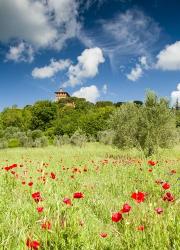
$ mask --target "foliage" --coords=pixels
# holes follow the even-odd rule
[[[98,137],[98,141],[102,143],[107,145],[108,143],[109,145],[113,144],[114,138],[115,135],[113,130],[107,130],[103,131],[99,131],[98,134],[97,139]]]
[[[65,134],[61,136],[56,136],[54,139],[54,143],[52,143],[56,146],[61,146],[67,144],[71,143],[70,142],[70,139],[68,135]]]
[[[117,110],[114,113],[111,118],[110,123],[111,128],[115,131],[115,135],[114,144],[122,148],[126,147],[130,148],[135,147],[142,149],[147,156],[153,154],[160,147],[164,148],[168,147],[174,143],[175,139],[175,118],[174,114],[169,107],[167,100],[162,98],[158,99],[158,97],[152,92],[148,92],[146,98],[145,104],[143,106],[132,103],[124,104]]]
[[[72,145],[81,147],[84,146],[87,141],[87,137],[86,136],[81,129],[79,129],[76,131],[75,132],[72,136],[71,135],[70,142]]]
[[[13,148],[21,146],[20,141],[18,138],[13,138],[15,139],[10,139],[8,142],[8,146],[9,148]]]

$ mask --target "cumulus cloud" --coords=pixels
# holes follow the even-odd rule
[[[23,42],[22,42],[15,46],[10,46],[10,48],[7,54],[6,55],[6,60],[4,61],[8,61],[23,62],[29,62],[29,63],[33,61],[34,59],[34,52],[33,48],[29,45]]]
[[[173,91],[172,90],[171,97],[171,102],[173,106],[175,106],[178,100],[179,106],[180,104],[180,82],[177,86],[177,90]]]
[[[136,64],[136,67],[132,69],[130,73],[128,75],[127,73],[127,78],[132,81],[136,81],[137,80],[142,76],[143,72],[143,71],[140,65],[138,64]]]
[[[72,94],[72,96],[78,97],[80,98],[84,98],[88,101],[95,103],[100,96],[100,94],[98,88],[94,85],[93,85],[86,87],[82,87],[77,91]]]
[[[72,65],[69,67],[68,74],[68,80],[63,84],[64,88],[66,86],[71,86],[73,87],[79,84],[82,84],[83,80],[88,79],[86,78],[91,78],[95,77],[98,73],[98,68],[100,64],[105,62],[102,51],[100,48],[96,47],[96,48],[85,49],[82,53],[77,59],[78,63],[76,65]]]
[[[46,1],[24,0],[0,0],[0,41],[4,43],[9,43],[13,39],[17,39],[21,41],[25,41],[30,44],[37,48],[42,47],[49,47],[47,46],[55,47],[61,49],[67,39],[71,38],[75,36],[79,26],[77,19],[78,2],[73,0],[50,0]]]
[[[173,44],[169,45],[168,45],[157,55],[157,59],[156,68],[164,70],[180,70],[180,41],[178,41]]]
[[[142,78],[143,72],[143,70],[146,69],[146,70],[149,69],[149,66],[147,62],[147,58],[144,56],[143,56],[139,58],[139,63],[137,63],[135,67],[131,69],[131,72],[130,73],[126,75],[128,79],[132,81],[137,81],[141,76]]]
[[[37,67],[33,69],[32,74],[33,77],[36,78],[44,79],[45,78],[50,78],[54,76],[54,75],[60,71],[62,71],[68,68],[71,62],[69,62],[71,61],[67,59],[65,60],[61,60],[57,61],[53,59],[51,59],[50,64],[40,68]]]

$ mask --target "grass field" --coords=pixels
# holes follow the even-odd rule
[[[41,149],[9,149],[0,151],[0,192],[1,196],[0,203],[0,249],[17,250],[31,249],[74,250],[82,249],[87,250],[117,250],[126,249],[149,250],[158,249],[163,250],[180,249],[180,227],[179,220],[180,216],[179,203],[180,179],[180,147],[163,151],[150,159],[157,162],[154,167],[148,164],[149,159],[145,159],[139,151],[121,151],[110,146],[106,146],[96,143],[87,145],[84,149],[67,145],[60,148],[54,147],[49,147]],[[130,196],[137,191],[144,193],[145,197],[138,202]],[[128,203],[130,211],[121,211],[124,203]],[[75,192],[82,192],[82,198],[72,198]],[[115,219],[122,215],[123,219],[119,218],[118,222],[111,221],[113,213],[119,213],[114,215]],[[36,191],[41,193],[32,196]],[[172,194],[167,197],[167,192]]]

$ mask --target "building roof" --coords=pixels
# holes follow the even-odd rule
[[[65,94],[70,97],[69,93],[65,91],[63,91],[62,87],[60,90],[55,92],[55,94]]]

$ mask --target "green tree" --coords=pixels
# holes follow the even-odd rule
[[[131,103],[125,104],[115,111],[110,120],[110,124],[111,128],[115,131],[114,144],[120,147],[129,147],[127,148],[135,147],[139,148],[143,150],[146,156],[151,155],[157,151],[159,147],[163,148],[168,147],[173,144],[175,138],[176,130],[175,115],[169,107],[167,100],[163,98],[158,98],[154,92],[148,92],[146,98],[145,105],[141,106]]]
[[[52,122],[56,119],[57,115],[57,109],[58,107],[56,103],[48,101],[44,100],[46,101],[39,101],[34,104],[31,109],[32,113],[31,122],[31,126],[30,126],[32,130],[38,129],[43,130],[43,131],[52,126]]]
[[[4,109],[2,113],[1,114],[2,123],[4,128],[11,127],[11,126],[16,127],[23,128],[23,122],[22,109],[20,109],[15,106],[11,108],[8,108]]]

